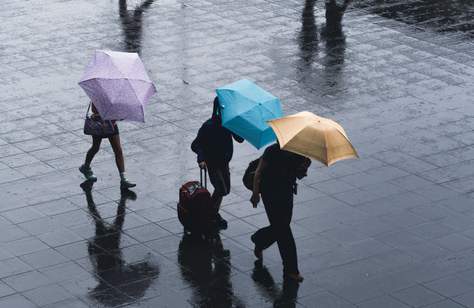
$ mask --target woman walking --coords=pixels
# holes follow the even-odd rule
[[[290,225],[292,217],[293,203],[293,195],[296,194],[296,180],[301,179],[307,175],[307,171],[311,163],[310,159],[281,149],[278,143],[267,148],[259,162],[257,169],[254,176],[253,194],[250,200],[255,208],[259,202],[261,195],[270,225],[259,230],[250,237],[255,246],[254,252],[257,259],[262,259],[262,254],[263,250],[269,247],[275,242],[277,242],[283,264],[284,278],[293,280],[297,282],[302,282],[303,278],[300,274],[298,268],[296,246]]]
[[[91,147],[88,151],[86,155],[84,164],[79,167],[79,171],[84,175],[86,179],[93,182],[98,181],[94,174],[90,166],[93,159],[99,150],[103,138],[107,138],[109,141],[114,152],[116,165],[120,175],[121,181],[121,188],[125,189],[137,186],[136,184],[129,181],[126,177],[124,159],[120,139],[118,127],[115,120],[114,121],[110,121],[113,128],[112,132],[108,134],[102,135],[92,135],[92,140],[93,142]],[[97,110],[92,102],[90,104],[90,108],[92,111],[91,120],[100,122],[107,123],[102,120]]]

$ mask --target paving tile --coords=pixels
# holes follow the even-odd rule
[[[448,235],[437,239],[433,241],[442,247],[443,247],[453,251],[458,251],[467,249],[471,248],[474,244],[474,240],[471,239],[461,235],[455,234],[451,234],[453,235]]]
[[[470,291],[474,288],[473,284],[463,280],[456,276],[452,276],[444,278],[428,283],[424,284],[424,286],[444,296],[452,298],[456,296],[464,293],[468,293]]]
[[[465,307],[451,300],[446,300],[426,306],[428,308],[460,308]]]
[[[11,295],[17,292],[12,288],[6,284],[2,282],[0,282],[0,298],[1,298],[5,296]]]
[[[20,292],[37,288],[37,287],[47,285],[51,283],[49,278],[43,274],[37,271],[31,271],[25,273],[5,278],[4,282],[14,289]]]
[[[43,306],[62,301],[72,297],[70,293],[63,288],[57,285],[49,285],[47,286],[43,286],[23,293],[26,298],[40,306]]]
[[[415,307],[419,307],[424,306],[438,302],[444,299],[444,297],[419,285],[395,292],[391,295],[402,302]]]
[[[455,301],[455,302],[465,306],[466,307],[470,307],[468,308],[474,307],[474,292],[469,292],[462,295],[458,296],[452,299]]]
[[[36,305],[23,296],[18,294],[0,298],[0,307],[3,308],[9,308],[13,307],[18,308],[33,308],[37,307]]]
[[[381,307],[392,308],[404,308],[409,307],[409,306],[389,296],[382,296],[375,299],[363,302],[357,305],[357,307],[364,308],[377,308]]]
[[[27,263],[34,268],[40,268],[49,266],[54,265],[68,261],[69,260],[58,252],[52,249],[44,250],[21,256],[20,259]]]
[[[311,296],[305,297],[298,301],[305,307],[312,307],[316,306],[341,308],[352,307],[357,307],[348,302],[332,294],[325,292],[327,293],[323,293]]]

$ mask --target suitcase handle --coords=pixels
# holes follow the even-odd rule
[[[200,183],[201,187],[203,187],[207,189],[207,170],[205,168],[201,168],[200,171]],[[203,183],[203,172],[204,174],[204,186]]]

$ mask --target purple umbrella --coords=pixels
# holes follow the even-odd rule
[[[103,120],[126,120],[144,122],[144,107],[151,96],[156,93],[156,89],[149,77],[142,62],[137,53],[131,53],[101,50],[96,50],[93,58],[86,68],[82,78],[79,83],[93,103]]]

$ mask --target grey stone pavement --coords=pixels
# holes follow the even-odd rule
[[[120,18],[118,1],[68,0],[2,1],[0,36],[0,307],[273,307],[443,307],[474,307],[474,45],[467,32],[441,32],[417,23],[408,24],[373,14],[369,8],[350,7],[344,18],[345,39],[323,35],[324,11],[322,3],[317,3],[311,18],[312,2],[291,0],[228,1],[224,0],[157,0],[144,12],[132,10],[139,2],[129,2],[129,11]],[[189,147],[201,122],[210,115],[214,88],[247,77],[281,98],[286,113],[308,110],[341,122],[361,156],[358,160],[340,162],[328,169],[314,162],[308,177],[301,183],[295,206],[293,225],[302,273],[306,279],[299,288],[282,283],[280,257],[275,246],[265,252],[264,268],[255,267],[249,235],[268,221],[261,207],[253,209],[248,201],[250,195],[240,182],[246,164],[260,154],[248,144],[237,145],[232,167],[233,192],[224,201],[223,214],[230,224],[215,243],[206,245],[185,240],[175,212],[179,185],[199,176],[194,156]],[[88,100],[77,84],[83,69],[95,49],[134,50],[140,40],[141,56],[159,90],[148,107],[145,124],[119,123],[129,177],[138,183],[135,202],[120,195],[119,181],[110,147],[106,143],[92,165],[99,178],[88,201],[79,184],[83,181],[77,170],[91,141],[81,131]]]

